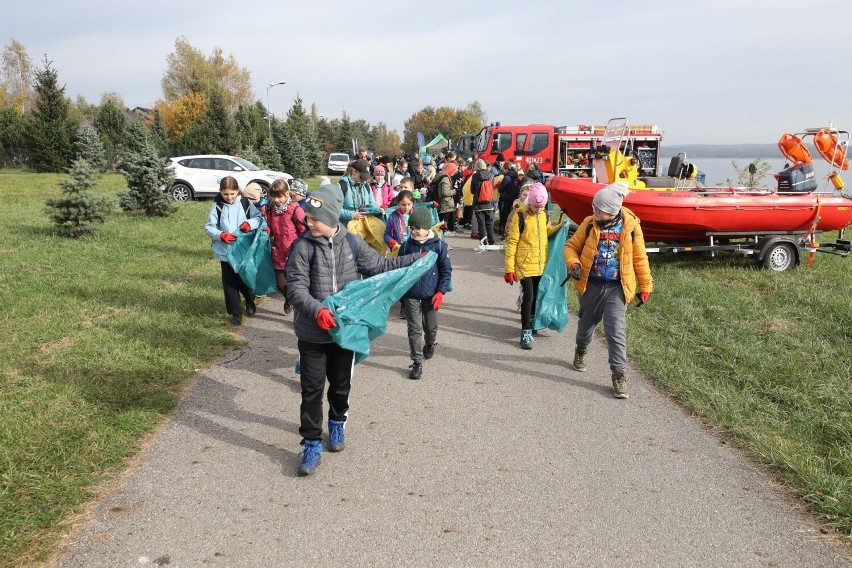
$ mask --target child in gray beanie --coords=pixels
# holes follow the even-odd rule
[[[580,316],[577,329],[575,355],[572,367],[581,372],[586,371],[586,355],[597,325],[603,320],[607,343],[614,396],[620,398],[629,398],[625,373],[627,365],[626,320],[626,307],[638,294],[640,305],[647,302],[653,289],[653,283],[639,219],[633,212],[621,204],[629,192],[625,184],[609,184],[597,192],[593,199],[593,214],[585,219],[565,246],[563,255],[571,277],[579,294]]]
[[[298,340],[302,400],[300,412],[301,420],[299,431],[302,437],[303,450],[300,454],[299,475],[312,475],[321,461],[322,445],[323,394],[326,380],[329,384],[328,449],[333,452],[344,450],[344,429],[348,414],[354,353],[337,345],[328,332],[337,325],[334,314],[321,303],[324,298],[341,290],[348,282],[358,279],[360,273],[369,276],[410,265],[421,255],[415,254],[393,258],[381,257],[358,236],[351,233],[338,221],[343,203],[343,193],[338,185],[325,184],[307,196],[303,203],[307,229],[292,245],[285,269],[288,299],[294,310],[294,330]]]

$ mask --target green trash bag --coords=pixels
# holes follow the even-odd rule
[[[430,251],[410,266],[386,272],[367,278],[348,282],[341,291],[324,299],[323,304],[333,312],[337,326],[330,330],[331,337],[340,347],[354,351],[356,364],[370,355],[370,342],[385,333],[390,309],[436,262],[437,255]]]
[[[271,294],[277,291],[276,281],[271,256],[271,245],[269,237],[265,231],[257,229],[247,233],[237,232],[237,240],[228,246],[226,254],[228,262],[246,285],[257,295]]]
[[[543,329],[548,328],[562,333],[569,320],[569,315],[567,305],[567,290],[566,285],[567,269],[563,255],[563,249],[567,238],[568,224],[566,220],[558,230],[548,238],[548,253],[543,273],[540,279],[535,309],[534,329]]]

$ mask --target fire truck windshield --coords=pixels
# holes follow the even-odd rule
[[[484,153],[488,148],[488,141],[490,140],[491,132],[491,128],[483,128],[475,138],[475,152],[480,153]]]

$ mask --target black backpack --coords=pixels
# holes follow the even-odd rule
[[[216,207],[217,213],[217,223],[216,227],[220,229],[221,216],[223,207],[226,203],[221,197],[221,193],[214,198],[214,202]],[[247,221],[249,217],[250,200],[246,197],[241,195],[240,201],[245,214]]]

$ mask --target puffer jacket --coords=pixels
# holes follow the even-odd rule
[[[304,210],[300,206],[298,202],[291,202],[282,213],[275,213],[274,206],[268,205],[266,209],[266,217],[272,241],[272,248],[271,255],[274,269],[282,270],[286,264],[287,258],[292,244],[298,236],[306,230]]]
[[[357,264],[346,235],[346,228],[339,224],[337,233],[332,237],[314,237],[309,230],[293,243],[285,270],[287,284],[287,296],[295,311],[294,328],[297,338],[314,343],[329,343],[333,341],[329,333],[318,326],[316,320],[317,315],[324,306],[321,302],[324,298],[341,290],[346,283],[358,279],[358,273],[369,276],[410,265],[419,258],[419,254],[389,258],[380,256],[359,237],[354,236],[358,245]],[[311,248],[313,248],[313,258],[311,261]]]
[[[212,240],[212,248],[215,259],[222,261],[227,261],[227,249],[229,245],[220,240],[220,235],[224,232],[229,232],[235,234],[239,233],[239,226],[247,220],[252,229],[257,229],[262,225],[263,219],[261,212],[250,202],[247,216],[239,197],[232,205],[219,200],[214,200],[205,227],[205,232]],[[223,208],[220,216],[217,212],[217,204]]]
[[[436,178],[438,190],[439,204],[439,212],[443,214],[455,211],[455,199],[454,201],[455,191],[452,179],[444,172],[438,173]]]
[[[547,212],[543,211],[526,217],[523,234],[519,234],[519,217],[526,214],[524,209],[520,209],[512,218],[507,234],[504,267],[504,273],[515,273],[518,277],[523,278],[542,275],[547,258],[548,244],[548,236],[559,229],[559,225],[554,226],[550,224]]]
[[[419,258],[422,253],[431,251],[439,255],[436,262],[402,297],[423,300],[432,298],[437,291],[447,293],[451,280],[452,267],[448,254],[448,250],[445,244],[434,232],[430,230],[429,237],[422,243],[410,238],[401,245],[399,255],[415,254],[415,258]]]
[[[359,211],[366,214],[381,215],[381,210],[375,200],[372,189],[367,182],[357,183],[347,176],[340,177],[341,190],[345,193],[339,220],[345,224],[354,218],[354,212]]]
[[[623,225],[619,244],[617,248],[622,287],[627,305],[634,300],[637,291],[642,292],[652,293],[653,283],[642,231],[638,217],[626,207],[622,207]],[[600,229],[594,221],[594,216],[589,216],[581,224],[566,244],[562,254],[569,268],[576,263],[581,264],[581,279],[573,282],[579,294],[584,294],[587,288],[590,271],[597,253]]]

